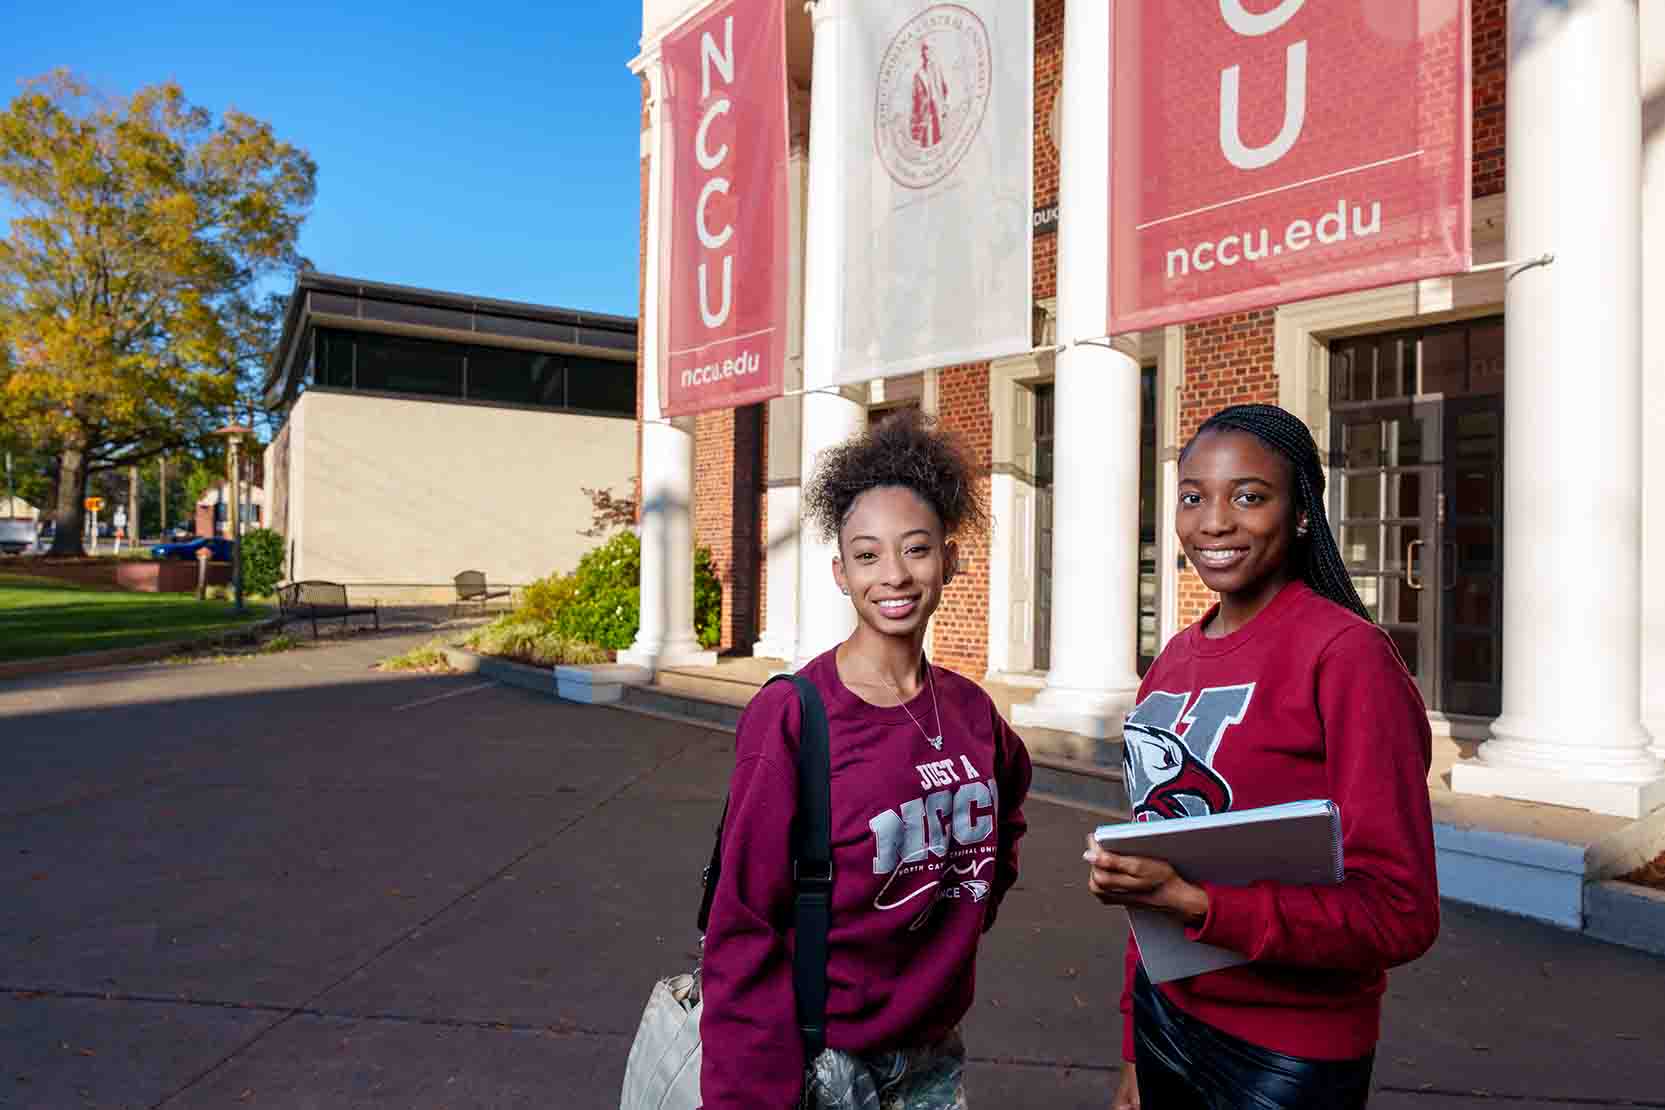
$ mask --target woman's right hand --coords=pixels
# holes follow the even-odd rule
[[[1140,1110],[1140,1101],[1134,1062],[1124,1061],[1121,1068],[1121,1077],[1112,1105],[1112,1110]]]

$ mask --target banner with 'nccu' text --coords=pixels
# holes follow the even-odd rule
[[[1111,332],[1123,333],[1320,296],[1465,271],[1471,262],[1469,0],[1115,0],[1111,53]]]
[[[661,47],[663,104],[657,156],[662,160],[660,227],[661,409],[667,417],[742,406],[781,395],[787,346],[788,210],[787,182],[788,128],[783,4],[778,0],[718,0],[666,37]]]

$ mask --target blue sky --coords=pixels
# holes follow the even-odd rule
[[[559,0],[448,4],[367,0],[343,5],[57,0],[51,3],[1,2],[0,73],[8,101],[24,79],[62,65],[106,92],[120,95],[172,77],[190,100],[218,113],[231,105],[270,122],[280,137],[306,148],[318,164],[318,195],[300,246],[318,269],[355,277],[630,315],[637,313],[639,86],[627,69],[640,33],[640,4]]]

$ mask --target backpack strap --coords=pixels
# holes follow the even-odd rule
[[[830,839],[830,757],[827,715],[819,692],[808,679],[792,674],[791,681],[797,686],[802,710],[802,725],[797,755],[798,773],[798,816],[794,824],[795,943],[793,976],[799,1026],[804,1042],[806,1063],[815,1059],[825,1047],[828,944],[833,881]]]
[[[794,899],[794,929],[793,978],[798,1024],[805,1046],[806,1064],[825,1048],[826,970],[833,879],[830,838],[830,757],[828,724],[824,703],[811,681],[798,675],[779,675],[769,681],[790,681],[797,689],[802,716],[797,754],[798,805],[792,831],[792,856]],[[721,868],[721,839],[729,803],[725,801],[710,859],[703,873],[703,894],[696,922],[702,934],[706,931]]]

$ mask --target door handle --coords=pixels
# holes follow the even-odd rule
[[[1414,555],[1417,549],[1424,545],[1426,541],[1419,539],[1408,541],[1405,554],[1403,577],[1406,585],[1415,590],[1423,590],[1423,584],[1421,580],[1416,578],[1413,573]]]

